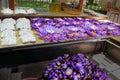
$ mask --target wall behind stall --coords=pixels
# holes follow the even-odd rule
[[[108,11],[107,15],[108,15],[109,20],[117,23],[120,23],[120,13],[117,13],[112,11]]]
[[[113,2],[112,2],[110,7],[111,7],[112,10],[109,10],[107,14],[109,19],[110,20],[117,23],[120,23],[120,0],[113,0]]]

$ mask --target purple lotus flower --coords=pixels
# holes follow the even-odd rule
[[[120,35],[120,30],[115,30],[111,31],[106,32],[111,35]]]
[[[81,64],[80,62],[76,64],[77,67],[82,68],[83,68],[82,62]]]
[[[76,16],[75,21],[82,21],[83,19],[84,18],[77,17]]]
[[[82,27],[87,30],[96,30],[97,29],[96,26],[89,22],[83,22],[85,23],[81,24]]]
[[[65,21],[64,19],[60,18],[54,18],[54,20],[53,18],[54,22],[59,23],[61,23]]]
[[[88,27],[92,30],[98,30],[96,26],[94,25],[92,25]]]
[[[75,26],[80,26],[82,22],[78,21],[74,21],[73,24]]]
[[[73,70],[73,69],[68,68],[65,73],[67,74],[65,75],[69,75],[68,76],[72,74]]]
[[[85,79],[89,78],[87,79],[93,80],[91,79],[95,80],[100,79],[105,80],[109,80],[108,76],[107,76],[106,72],[105,72],[99,68],[91,61],[89,61],[86,57],[85,59],[84,55],[79,53],[79,54],[72,56],[71,56],[67,54],[61,57],[59,57],[49,64],[45,72],[44,76],[48,78],[48,80],[52,80],[56,79],[61,80],[67,79],[70,80],[75,80],[79,79],[80,80]],[[68,60],[66,61],[65,59],[67,58]],[[59,65],[58,63],[59,61]]]
[[[70,39],[76,40],[80,38],[82,38],[81,33],[83,32],[81,32],[79,27],[72,26],[66,27],[68,26],[64,26],[64,31],[66,35],[67,38]]]
[[[90,19],[92,20],[88,21],[95,25],[100,25],[101,24],[98,20],[94,19]]]
[[[57,24],[55,23],[51,21],[52,22],[47,22],[44,24],[54,26]]]
[[[107,36],[108,32],[109,31],[104,30],[106,31],[96,31],[96,33],[101,35],[102,36]]]
[[[47,26],[43,28],[39,28],[39,34],[42,39],[44,39],[44,41],[51,41],[52,37],[52,33],[53,34],[57,32],[57,28],[55,28],[51,26]]]
[[[62,29],[62,25],[61,24],[57,24],[57,23],[53,25],[55,27],[60,29],[61,27]]]
[[[41,18],[37,17],[35,18],[30,18],[30,20],[32,23],[36,22]]]
[[[76,32],[76,31],[80,31],[80,28],[78,27],[72,26],[68,26],[70,27],[66,27],[66,30]]]
[[[85,58],[84,57],[84,55],[80,53],[78,53],[77,56],[81,59]]]
[[[79,80],[76,74],[74,77],[74,80]]]
[[[81,27],[79,28],[80,32],[81,32],[85,33],[86,31],[87,30]]]
[[[44,22],[51,22],[54,21],[50,18],[44,18]]]
[[[85,39],[89,36],[85,33],[82,33],[81,31],[81,38],[83,39]]]
[[[70,26],[72,24],[70,22],[64,21],[65,22],[61,23],[61,25],[66,26]]]
[[[66,69],[67,68],[67,64],[65,62],[63,65],[62,63],[62,68]]]
[[[65,21],[70,22],[74,21],[74,19],[72,18],[64,18]]]
[[[32,28],[36,30],[43,25],[41,24],[43,23],[34,22],[36,23],[32,23],[31,26]]]
[[[45,27],[40,27],[39,30],[39,36],[45,41],[49,41],[56,42],[60,40],[64,40],[65,38],[65,36],[63,32],[62,27],[61,29],[53,27],[54,26],[48,25],[43,26]]]
[[[107,30],[107,28],[109,25],[102,24],[98,27],[101,27],[102,30]]]
[[[107,29],[110,30],[115,30],[115,27],[111,26],[108,26]]]
[[[101,36],[114,35],[120,35],[120,25],[116,24],[112,22],[104,22],[93,19],[85,18],[78,18],[80,17],[72,18],[52,18],[54,19],[50,18],[42,18],[38,17],[36,18],[30,18],[31,23],[31,27],[37,31],[39,33],[40,37],[41,38],[45,41],[49,41],[56,42],[60,40],[64,40],[68,38],[69,39],[75,40],[80,39],[86,39],[88,36],[89,35],[94,38]]]
[[[61,60],[62,60],[62,57],[60,56],[56,59]]]
[[[102,35],[93,31],[87,31],[88,34],[92,37],[97,38],[95,37],[100,37]]]
[[[73,33],[67,33],[67,37],[68,39],[77,40],[81,38],[82,38],[81,33],[82,32],[75,32]]]
[[[58,31],[58,29],[52,26],[46,25],[44,29],[47,33],[52,34]]]
[[[117,30],[113,32],[113,35],[120,35],[120,30]]]

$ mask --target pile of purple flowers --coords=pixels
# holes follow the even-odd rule
[[[30,18],[32,28],[38,32],[41,39],[42,39],[46,42],[55,42],[63,40],[72,39],[72,40],[85,39],[89,37],[89,36],[92,37],[96,38],[97,37],[112,35],[120,35],[120,25],[116,24],[112,22],[106,21],[101,21],[93,19],[83,18],[76,17],[72,18],[42,18],[38,17],[36,18]]]
[[[91,61],[86,58],[85,57],[83,54],[79,53],[77,55],[71,56],[68,54],[63,55],[65,56],[60,56],[56,59],[55,59],[49,64],[48,65],[45,72],[43,76],[43,80],[110,80],[105,71],[97,67],[99,66],[97,65],[92,61]]]

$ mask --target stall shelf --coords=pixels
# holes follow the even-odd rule
[[[100,40],[104,38],[115,37],[113,36],[107,36],[97,37],[95,38],[89,37],[85,39],[71,40],[67,39],[69,40],[65,40],[56,42],[45,42],[41,39],[40,38],[38,34],[35,30],[32,30],[33,34],[34,33],[36,40],[36,42],[26,43],[22,43],[21,39],[20,38],[19,36],[18,38],[19,33],[18,35],[18,30],[15,30],[17,37],[16,36],[17,44],[13,45],[9,45],[5,46],[0,45],[0,49],[1,51],[4,50],[13,50],[22,49],[20,50],[24,49],[22,50],[33,48],[38,48],[36,47],[40,48],[41,46],[41,48],[46,47],[58,45],[62,45],[71,44],[78,43],[82,41],[87,41],[92,39],[93,40]],[[34,16],[34,15],[29,16],[31,15],[27,16],[21,15],[22,16],[13,15],[12,17],[8,16],[1,16],[0,15],[1,19],[8,18],[18,19],[19,18],[24,18],[24,17],[29,19],[30,18],[40,17],[38,15]],[[70,17],[74,18],[76,16],[58,16],[58,17],[62,18],[66,17]],[[83,18],[87,18],[92,19],[92,17],[82,16],[80,17]],[[49,16],[49,18],[55,18],[56,16]],[[42,16],[42,18],[48,18],[48,16]],[[100,19],[98,17],[94,19]],[[118,37],[120,36],[115,36]]]
[[[72,40],[57,42],[44,43],[43,41],[36,36],[37,42],[35,43],[26,44],[22,44],[20,40],[18,38],[18,43],[17,45],[9,46],[3,46],[5,47],[0,46],[0,68],[7,68],[11,70],[13,72],[9,74],[11,75],[13,74],[12,78],[17,76],[14,76],[14,73],[19,75],[20,76],[19,78],[23,77],[22,78],[22,79],[28,77],[40,77],[40,74],[42,74],[45,67],[50,61],[58,56],[64,55],[66,53],[75,54],[80,52],[84,54],[90,58],[91,58],[96,54],[104,54],[105,56],[109,56],[109,57],[113,62],[115,59],[115,63],[118,64],[120,63],[120,57],[119,53],[120,49],[120,43],[115,40],[112,39],[111,36],[104,37],[100,37],[95,39],[90,37],[86,39]],[[20,17],[24,17],[28,18],[33,17],[40,17],[38,16],[47,17],[52,17],[50,18],[57,17],[65,17],[65,15],[55,15],[51,14],[51,16],[47,14],[47,15],[11,15],[0,15],[1,20],[2,19],[6,18],[11,17],[15,19],[16,19]],[[110,78],[111,76],[112,80],[117,80],[119,77],[112,74],[112,72],[107,72],[110,73]],[[67,17],[74,17],[76,16],[70,15],[66,16]],[[102,19],[104,18],[96,17],[94,18],[98,19]],[[78,16],[81,17],[87,18],[89,17],[83,16]],[[38,34],[34,31],[33,30],[34,34]],[[41,62],[36,64],[35,64],[36,62]],[[36,69],[40,67],[42,69]],[[90,17],[88,18],[92,18],[94,17]],[[34,65],[36,66],[38,67],[34,67]],[[32,71],[33,68],[33,73]],[[8,78],[10,77],[9,75]],[[12,80],[14,79],[10,79]],[[109,61],[108,62],[109,64]],[[34,64],[31,64],[32,63]],[[45,63],[47,64],[44,64]],[[27,64],[29,65],[26,65]],[[42,71],[39,71],[40,70]]]
[[[11,53],[7,54],[7,56],[2,55],[0,57],[1,57],[0,60],[1,61],[5,63],[1,63],[0,68],[1,66],[1,70],[3,69],[12,71],[12,73],[10,73],[8,77],[10,80],[12,74],[12,79],[18,78],[25,78],[29,77],[40,78],[41,76],[44,72],[46,66],[50,61],[58,56],[61,56],[67,53],[71,55],[73,55],[77,53],[82,53],[90,59],[94,61],[100,65],[105,65],[101,67],[102,68],[104,68],[107,72],[111,80],[119,80],[120,77],[119,74],[115,74],[117,73],[116,70],[119,70],[120,61],[120,57],[119,53],[120,49],[120,43],[117,41],[113,39],[109,38],[110,39],[94,40],[82,41],[78,43],[74,44],[67,44],[63,46],[64,45],[58,45],[49,47],[49,49],[47,48],[41,48],[37,49],[42,51],[34,52],[37,50],[31,49],[33,50],[22,51],[28,53],[22,53],[21,51],[17,53],[15,51]],[[104,58],[105,62],[108,62],[106,63],[102,62],[104,63],[98,61],[98,57],[100,58]],[[111,65],[111,68],[108,68],[108,65],[106,65],[107,64]],[[113,69],[113,71],[110,71],[110,69]],[[9,72],[5,74],[8,75]],[[31,56],[29,55],[34,54]],[[17,54],[17,58],[16,56]],[[13,56],[10,56],[11,55]],[[103,57],[104,56],[106,57]],[[7,57],[7,60],[6,58]]]

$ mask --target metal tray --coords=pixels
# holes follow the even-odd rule
[[[119,55],[120,49],[120,42],[118,42],[110,38],[108,39],[100,39],[94,40],[96,39],[90,40],[81,41],[70,43],[72,44],[64,43],[64,45],[59,45],[54,44],[54,46],[41,47],[36,49],[28,49],[20,51],[18,50],[13,51],[10,53],[5,53],[5,54],[0,56],[0,72],[4,73],[3,72],[7,70],[6,74],[3,75],[1,79],[5,76],[7,75],[10,80],[20,80],[27,77],[40,77],[40,76],[44,71],[46,66],[50,61],[58,56],[63,55],[66,53],[68,53],[71,55],[78,53],[82,53],[87,56],[100,65],[100,67],[105,69],[108,73],[109,77],[110,75],[111,80],[120,80],[120,75],[117,73],[120,73],[120,53]],[[100,59],[103,59],[104,57],[103,63],[100,62]],[[106,67],[107,65],[105,64],[111,65],[110,67]],[[2,72],[1,70],[3,70],[4,71]],[[104,63],[105,62],[107,63]]]
[[[89,37],[86,39],[72,40],[68,40],[56,42],[52,42],[46,43],[42,40],[40,39],[36,32],[36,31],[33,30],[33,31],[35,34],[35,36],[37,40],[35,43],[31,43],[23,44],[18,36],[17,37],[17,44],[15,45],[5,46],[1,46],[0,44],[0,51],[1,49],[0,53],[5,52],[7,51],[5,50],[9,51],[14,50],[20,50],[37,48],[48,47],[58,45],[64,45],[69,44],[78,43],[82,41],[95,40],[93,39],[98,40],[96,39],[100,40],[98,39],[110,38],[114,36],[104,36],[95,38]],[[29,16],[17,15],[19,16],[15,15],[13,16],[0,16],[0,19],[9,18],[17,19],[20,18],[24,17],[28,18],[35,17],[41,17],[39,16],[35,15],[37,16],[33,15]],[[72,17],[73,18],[77,16],[58,16],[58,17],[62,18],[67,17]],[[54,18],[57,16],[50,16],[48,17],[50,18]],[[83,18],[89,18],[91,17],[81,16]],[[16,32],[15,30],[16,34],[18,33],[17,29]],[[43,17],[47,17],[49,16],[41,16]],[[106,19],[105,21],[107,21]]]

